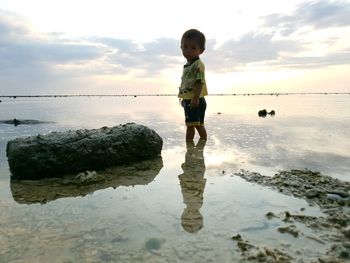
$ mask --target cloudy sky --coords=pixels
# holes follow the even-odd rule
[[[190,28],[196,28],[204,32],[207,38],[207,44],[202,59],[206,65],[207,82],[211,93],[278,92],[350,92],[350,1],[342,1],[318,0],[314,1],[266,0],[262,1],[250,0],[185,1],[135,0],[122,1],[116,0],[0,0],[0,95],[71,94],[177,93],[184,59],[181,55],[179,40],[183,32]]]

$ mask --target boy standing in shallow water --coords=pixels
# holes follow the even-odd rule
[[[184,33],[181,39],[181,48],[183,56],[187,59],[187,63],[184,66],[178,97],[182,99],[181,103],[184,108],[185,116],[185,120],[187,128],[186,133],[186,141],[193,141],[196,129],[201,139],[206,140],[207,136],[206,130],[204,126],[204,119],[206,107],[206,102],[204,96],[208,95],[205,77],[205,67],[199,56],[205,51],[205,37],[203,33],[195,29],[190,29]]]

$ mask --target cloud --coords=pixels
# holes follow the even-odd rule
[[[325,67],[329,66],[342,65],[350,65],[350,48],[335,52],[322,56],[312,56],[292,57],[284,58],[275,62],[271,62],[271,66],[284,67],[300,69],[313,69]]]
[[[209,50],[207,47],[208,59],[209,64],[214,65],[218,71],[225,72],[232,70],[236,71],[241,69],[250,63],[257,63],[261,62],[268,63],[278,61],[281,55],[280,54],[284,52],[294,52],[301,51],[302,47],[296,42],[292,40],[276,40],[272,34],[268,34],[256,32],[250,32],[240,37],[242,38],[236,40],[232,39],[225,42],[217,48],[214,49],[215,43],[209,42]]]
[[[28,26],[29,22],[23,17],[15,13],[9,12],[10,11],[5,11],[0,9],[0,41],[4,42],[3,41],[16,38],[16,36],[21,36],[30,34],[30,29]]]
[[[78,79],[87,79],[93,77],[122,78],[126,76],[136,79],[162,79],[164,70],[176,68],[180,70],[184,61],[179,46],[179,39],[167,38],[160,38],[141,43],[130,39],[121,39],[97,36],[82,38],[68,38],[62,33],[53,32],[47,34],[35,32],[30,26],[30,21],[17,14],[0,10],[0,94],[8,93],[8,87],[23,91],[25,87],[39,91],[58,84],[73,83]],[[206,63],[208,72],[223,73],[249,70],[252,67],[263,70],[281,68],[308,69],[324,67],[335,65],[350,65],[350,47],[346,40],[339,35],[326,37],[315,43],[300,36],[289,35],[304,26],[312,26],[316,30],[335,26],[339,27],[349,25],[349,4],[344,2],[319,1],[301,4],[291,15],[275,14],[263,18],[263,26],[253,32],[249,32],[236,39],[229,39],[225,42],[218,45],[215,39],[208,39],[203,59]],[[332,46],[332,50],[326,48],[326,51],[315,55],[312,50],[315,45],[320,43],[326,47]],[[28,78],[32,84],[28,84]]]
[[[293,13],[289,15],[285,14],[273,14],[263,17],[262,18],[264,22],[264,26],[278,29],[282,34],[286,36],[291,34],[295,32],[301,28],[306,26],[310,26],[314,29],[323,29],[333,27],[341,27],[350,25],[350,3],[346,1],[325,1],[313,1],[304,3],[298,6],[298,7]]]
[[[39,92],[49,93],[52,88],[60,84],[64,85],[68,82],[75,83],[74,77],[78,77],[76,73],[71,70],[72,66],[82,65],[91,63],[103,57],[105,50],[97,45],[93,45],[82,40],[72,40],[62,38],[60,34],[42,34],[32,31],[27,20],[19,15],[13,13],[0,10],[0,94],[15,94],[18,92],[28,94]],[[77,73],[81,74],[81,70]]]
[[[111,54],[107,58],[108,63],[119,66],[130,71],[135,69],[143,72],[142,75],[150,77],[159,75],[162,70],[168,67],[179,63],[180,51],[178,40],[167,38],[160,38],[149,42],[141,43],[137,43],[132,40],[117,39],[109,38],[92,38],[91,41],[104,44],[108,48],[111,50]]]
[[[103,55],[104,50],[100,47],[78,41],[63,39],[50,35],[36,34],[29,29],[26,22],[23,18],[7,12],[0,11],[0,43],[1,47],[0,52],[0,71],[6,71],[14,69],[23,68],[27,67],[33,70],[33,67],[37,67],[42,70],[44,66],[48,70],[51,66],[59,64],[80,63],[87,60],[93,60],[97,59]]]
[[[74,87],[79,79],[86,83],[88,78],[108,76],[113,77],[122,77],[129,74],[133,75],[137,78],[155,78],[164,70],[174,65],[178,65],[181,55],[177,40],[169,38],[161,38],[144,43],[138,43],[132,40],[101,37],[79,38],[67,38],[61,33],[53,33],[45,34],[32,31],[26,19],[16,14],[0,10],[0,94],[13,94],[17,92],[28,94],[29,90],[34,93],[45,91],[45,93],[59,93],[64,90],[63,86],[59,92],[53,90],[55,86],[66,85],[78,90],[78,87]],[[70,89],[66,87],[65,91]]]
[[[216,72],[228,72],[243,71],[253,67],[255,69],[264,69],[268,68],[272,69],[313,69],[337,65],[350,65],[350,46],[349,37],[346,33],[346,28],[350,28],[350,3],[342,1],[309,1],[300,5],[290,14],[273,14],[262,17],[262,24],[256,31],[247,33],[236,39],[231,39],[217,47],[215,42],[209,44],[210,49],[207,49],[207,58],[208,64],[214,66]],[[336,32],[336,28],[345,28]]]

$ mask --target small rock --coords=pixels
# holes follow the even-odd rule
[[[350,227],[348,227],[346,228],[341,232],[348,238],[350,238]]]
[[[97,173],[94,171],[87,171],[85,172],[79,173],[76,177],[82,181],[85,182],[85,181],[89,181],[93,179],[97,176]]]
[[[273,212],[268,212],[268,214],[267,212],[265,216],[269,219],[274,218],[272,217],[276,217],[275,216]]]
[[[246,251],[251,248],[255,246],[251,244],[247,241],[239,240],[237,243],[237,245],[240,249],[242,251]]]
[[[329,194],[332,194],[340,196],[341,198],[345,198],[349,197],[349,194],[343,191],[337,190],[333,191],[330,191]]]
[[[242,238],[240,234],[236,234],[238,235],[231,237],[231,239],[236,240],[242,240]]]
[[[262,109],[264,110],[260,110],[258,113],[258,116],[261,117],[265,118],[267,116],[267,112],[266,109]]]
[[[320,193],[319,192],[318,190],[314,189],[309,189],[311,190],[307,190],[305,194],[307,198],[313,199],[311,198],[318,198]]]
[[[349,251],[344,250],[340,252],[339,257],[345,259],[350,259],[350,255]]]
[[[296,238],[297,236],[298,238],[299,232],[294,225],[289,225],[291,226],[281,227],[277,228],[277,230],[281,233],[288,233],[292,235],[292,236]]]

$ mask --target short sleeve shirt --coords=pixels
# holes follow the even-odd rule
[[[205,67],[202,61],[199,58],[194,61],[186,64],[185,63],[183,70],[182,78],[181,80],[181,84],[179,88],[179,92],[178,96],[179,98],[188,99],[192,99],[194,94],[193,91],[194,91],[194,87],[196,82],[199,81],[202,83],[202,88],[200,96],[201,97],[208,95],[207,87],[205,79]]]

